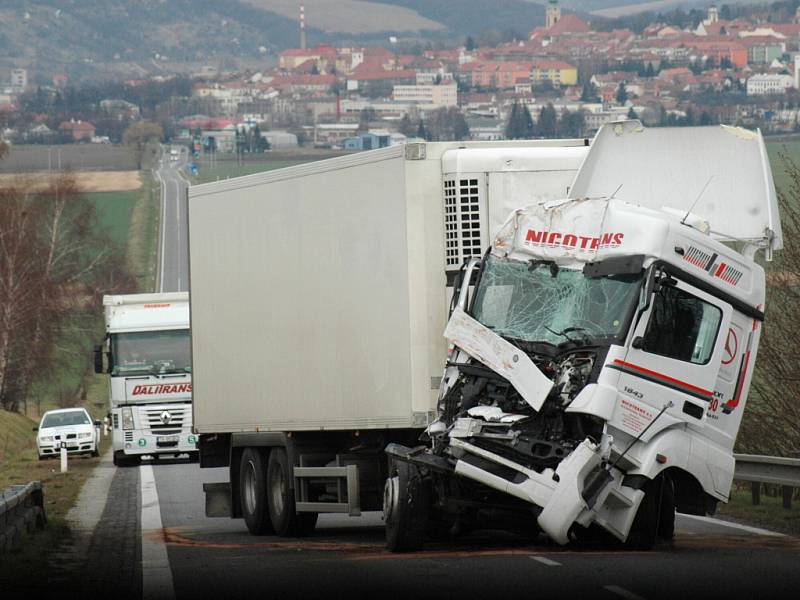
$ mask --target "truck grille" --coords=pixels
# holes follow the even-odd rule
[[[178,434],[184,426],[190,424],[190,411],[185,407],[172,407],[170,408],[144,409],[143,429],[149,429],[152,434],[163,435]]]
[[[483,248],[487,243],[483,234],[485,217],[482,208],[483,201],[482,194],[484,175],[472,175],[466,178],[445,178],[444,183],[444,208],[445,260],[446,270],[458,269],[465,260],[482,255]]]

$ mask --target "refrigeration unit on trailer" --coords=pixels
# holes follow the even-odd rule
[[[251,532],[304,533],[314,527],[319,512],[354,514],[381,509],[388,462],[383,449],[390,443],[413,444],[434,417],[446,345],[442,332],[446,324],[450,296],[446,285],[466,258],[479,257],[511,208],[565,196],[588,150],[586,140],[506,142],[502,143],[429,143],[392,147],[189,188],[190,276],[195,429],[200,436],[201,467],[230,467],[229,483],[205,485],[208,515],[244,517]]]
[[[95,351],[95,371],[108,374],[114,463],[121,466],[137,464],[143,455],[155,457],[188,453],[193,458],[197,457],[197,439],[192,430],[192,389],[189,328],[189,305],[187,292],[104,296],[106,339]]]
[[[603,531],[638,549],[673,536],[675,511],[704,516],[729,497],[735,463],[732,452],[747,400],[764,315],[765,271],[752,258],[762,248],[768,257],[783,245],[775,193],[761,133],[727,127],[645,129],[636,121],[608,124],[597,135],[566,199],[535,204],[513,211],[481,257],[470,260],[456,283],[454,306],[444,333],[450,344],[434,422],[427,427],[424,445],[389,445],[392,468],[383,494],[388,544],[393,551],[419,548],[432,525],[459,532],[494,521],[538,528],[560,544]]]

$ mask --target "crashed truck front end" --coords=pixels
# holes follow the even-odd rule
[[[487,256],[465,268],[445,336],[452,343],[441,387],[437,420],[426,429],[427,446],[411,449],[392,445],[386,450],[398,470],[387,482],[384,501],[390,549],[403,550],[422,543],[421,523],[437,518],[453,532],[479,526],[496,516],[526,531],[540,530],[562,545],[595,524],[617,537],[643,547],[652,543],[653,532],[645,531],[637,542],[634,519],[654,476],[641,466],[649,427],[661,418],[663,428],[680,423],[665,395],[663,408],[640,414],[636,402],[619,408],[619,371],[614,368],[624,360],[636,315],[641,313],[661,276],[659,256],[669,240],[669,226],[657,213],[610,200],[569,200],[516,212],[502,228]],[[671,514],[660,521],[661,533],[669,537],[674,519],[674,500]],[[637,422],[628,430],[608,426],[615,418]],[[660,502],[647,511],[660,510]]]

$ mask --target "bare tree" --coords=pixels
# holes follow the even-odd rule
[[[751,394],[742,424],[739,446],[742,451],[789,456],[800,450],[800,374],[797,369],[800,362],[800,261],[800,168],[789,157],[781,155],[788,174],[788,185],[778,191],[784,243],[784,249],[780,252],[767,275],[766,317],[759,347],[757,365]]]
[[[95,205],[82,194],[72,173],[62,173],[53,180],[45,191],[34,193],[29,182],[20,180],[0,190],[0,405],[15,411],[37,381],[53,381],[62,368],[69,367],[78,383],[59,383],[59,396],[79,397],[82,392],[82,380],[89,371],[90,355],[86,348],[100,335],[101,295],[107,292],[136,289],[132,278],[124,271],[122,254],[101,231],[97,223]],[[72,402],[69,397],[58,402]]]
[[[32,187],[28,181],[21,179],[0,189],[0,406],[10,410],[17,410],[24,390],[20,388],[18,379],[15,375],[21,365],[20,351],[31,332],[38,311],[39,289],[43,282],[43,254],[38,230],[40,205],[36,202],[35,196],[29,191]]]

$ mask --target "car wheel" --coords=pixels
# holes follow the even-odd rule
[[[315,529],[318,513],[296,513],[293,489],[293,477],[285,450],[281,448],[274,448],[269,455],[267,474],[268,498],[268,507],[271,521],[275,531],[280,536],[304,536],[310,534]]]
[[[248,529],[252,535],[262,535],[272,533],[273,531],[267,506],[266,483],[267,476],[265,455],[262,450],[255,448],[245,448],[241,456],[239,476],[240,492],[242,514]]]
[[[407,462],[396,462],[394,472],[387,480],[384,492],[384,515],[386,526],[387,547],[392,552],[407,552],[421,549],[425,541],[431,498],[429,486],[422,478],[417,467]]]

